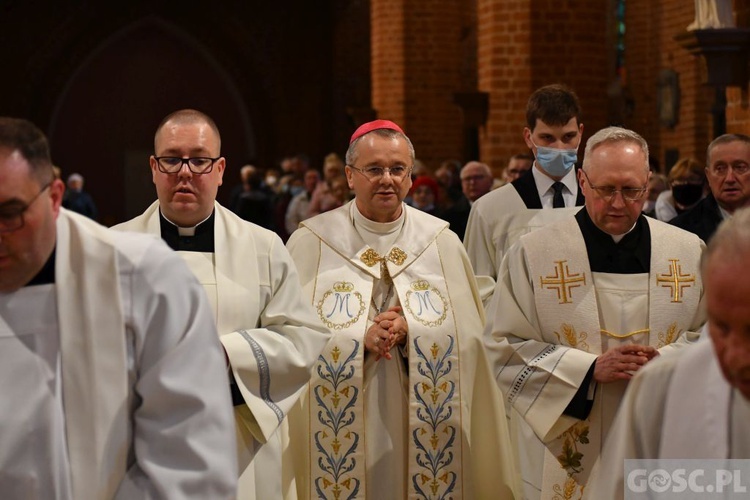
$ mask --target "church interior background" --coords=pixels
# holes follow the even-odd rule
[[[397,121],[412,139],[419,158],[433,171],[446,159],[487,162],[498,174],[513,154],[527,151],[522,136],[526,100],[533,90],[548,83],[565,83],[577,91],[583,108],[584,140],[605,125],[622,125],[643,134],[664,173],[679,158],[690,156],[705,162],[705,147],[720,132],[750,133],[748,66],[750,7],[747,0],[733,0],[735,28],[687,31],[695,16],[695,2],[681,0],[325,0],[317,2],[283,0],[272,2],[230,0],[199,4],[166,0],[135,0],[117,5],[102,1],[0,0],[0,50],[5,69],[0,85],[0,114],[31,119],[49,135],[54,162],[66,173],[79,172],[86,178],[86,190],[95,194],[103,223],[109,225],[139,214],[155,196],[148,166],[156,124],[169,112],[189,106],[209,113],[219,125],[227,168],[218,201],[226,201],[244,163],[266,168],[276,166],[283,157],[304,152],[319,169],[326,153],[345,154],[349,136],[358,124],[376,117]]]

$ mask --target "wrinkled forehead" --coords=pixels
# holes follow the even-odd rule
[[[740,140],[736,140],[728,142],[717,144],[710,150],[709,161],[711,163],[720,159],[725,156],[731,156],[733,160],[743,160],[746,162],[750,162],[750,144]]]

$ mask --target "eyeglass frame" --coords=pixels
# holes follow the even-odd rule
[[[613,201],[617,193],[620,194],[624,201],[631,202],[635,202],[643,199],[648,190],[648,179],[642,188],[627,188],[615,189],[610,186],[595,186],[591,183],[585,170],[581,169],[589,186],[595,191],[598,196],[609,203]],[[626,197],[624,191],[629,190],[637,191],[641,194],[636,198],[630,198]],[[613,189],[612,193],[609,195],[602,195],[599,189]]]
[[[211,157],[190,157],[186,158],[175,156],[167,156],[169,155],[159,156],[153,155],[154,160],[156,161],[158,170],[162,173],[170,175],[177,174],[181,171],[184,165],[187,165],[189,170],[192,174],[199,175],[207,174],[213,171],[213,167],[215,162],[222,158],[222,156],[213,158]],[[181,163],[178,169],[172,172],[166,170],[163,166],[160,160],[167,158],[179,159]],[[206,170],[202,171],[195,171],[190,162],[192,160],[198,160],[196,159],[207,160],[212,160]]]
[[[21,223],[16,227],[9,229],[3,228],[3,223],[0,222],[0,234],[12,233],[21,229],[25,226],[25,220],[24,215],[38,198],[39,199],[42,193],[49,188],[50,188],[54,181],[54,179],[41,188],[39,192],[29,201],[27,202],[25,206],[14,214],[9,216],[0,215],[0,220],[4,218],[8,219],[9,218],[17,219]]]
[[[404,180],[412,174],[413,167],[407,167],[403,166],[397,167],[386,167],[388,168],[372,166],[373,167],[366,167],[375,170],[379,170],[382,172],[374,177],[370,177],[366,172],[365,174],[365,169],[363,169],[349,165],[348,166],[352,169],[358,172],[371,182],[377,181],[383,178],[386,173],[394,180],[400,182]],[[401,177],[397,176],[392,173],[392,168],[404,168],[404,175]]]

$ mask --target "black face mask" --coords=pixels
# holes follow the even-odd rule
[[[703,184],[682,184],[672,186],[672,194],[675,201],[684,206],[689,206],[694,204],[699,201],[703,193]]]

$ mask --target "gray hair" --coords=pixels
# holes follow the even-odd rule
[[[477,167],[487,176],[492,176],[492,171],[488,165],[484,163],[477,161],[471,161],[462,166],[461,172],[465,171],[468,167]]]
[[[704,275],[708,266],[714,259],[715,254],[720,253],[724,262],[737,262],[738,258],[749,255],[750,253],[750,207],[744,207],[735,211],[732,217],[723,221],[708,243],[707,248],[702,257],[702,271]]]
[[[710,158],[712,151],[715,147],[719,145],[726,144],[734,142],[743,142],[748,145],[750,145],[750,136],[743,134],[724,134],[714,139],[708,146],[706,154],[706,161],[707,167],[710,167]]]
[[[358,146],[360,141],[369,134],[374,134],[386,138],[396,138],[396,137],[405,139],[409,150],[411,162],[414,163],[415,159],[415,152],[413,144],[408,137],[404,134],[395,130],[389,129],[376,129],[355,139],[349,146],[346,153],[345,158],[346,165],[353,167],[358,157]],[[410,168],[413,165],[409,165]]]
[[[620,127],[612,126],[600,130],[591,136],[588,140],[586,144],[583,163],[583,169],[587,171],[589,170],[590,157],[593,150],[603,144],[623,142],[631,143],[639,146],[643,153],[644,159],[644,171],[649,172],[649,165],[648,161],[649,153],[648,145],[644,138],[635,132],[631,130]]]

